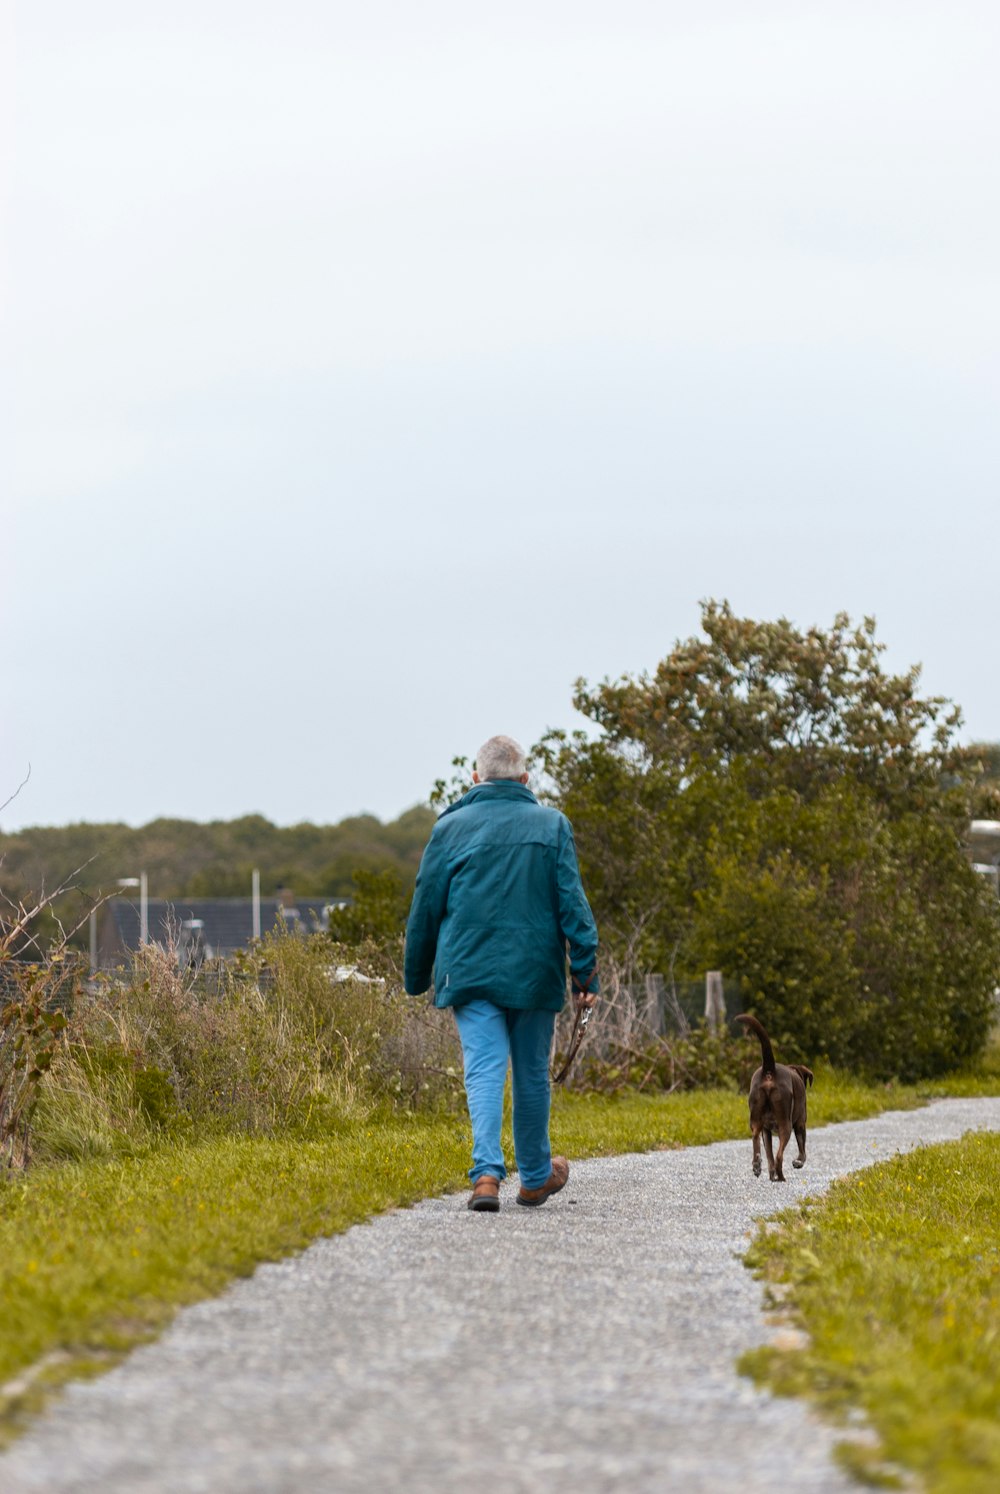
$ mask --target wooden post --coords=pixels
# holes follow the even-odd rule
[[[707,1025],[712,1029],[716,1030],[725,1023],[726,1009],[723,988],[723,977],[721,971],[711,971],[706,973],[706,988],[705,1017]]]
[[[647,974],[644,978],[646,1003],[645,1021],[651,1030],[661,1036],[665,1034],[664,986],[663,976],[659,974]]]

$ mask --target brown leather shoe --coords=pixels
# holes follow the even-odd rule
[[[552,1158],[552,1170],[546,1183],[537,1189],[527,1189],[521,1187],[517,1195],[517,1203],[526,1206],[540,1206],[553,1194],[561,1190],[568,1181],[569,1171],[569,1163],[564,1157],[556,1156]]]
[[[494,1212],[499,1211],[499,1179],[491,1175],[483,1175],[475,1183],[472,1194],[468,1202],[468,1208],[473,1211]]]

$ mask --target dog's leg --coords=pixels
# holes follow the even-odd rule
[[[772,1176],[773,1181],[785,1181],[782,1164],[784,1152],[792,1133],[792,1127],[788,1120],[784,1118],[779,1127],[779,1143],[775,1161],[775,1172]]]
[[[759,1127],[754,1127],[752,1136],[753,1148],[753,1159],[752,1168],[754,1176],[759,1176],[761,1171],[761,1148],[760,1144],[761,1138],[761,1133]]]
[[[801,1168],[805,1164],[806,1158],[806,1126],[803,1121],[802,1123],[797,1123],[794,1127],[794,1132],[798,1148],[798,1156],[793,1159],[792,1167]]]
[[[776,1181],[775,1165],[775,1161],[772,1144],[772,1135],[770,1129],[765,1127],[763,1131],[764,1142],[768,1160],[769,1174],[770,1181]]]

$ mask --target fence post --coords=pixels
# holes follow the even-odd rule
[[[664,980],[662,974],[645,974],[644,978],[646,1007],[644,1016],[648,1026],[660,1036],[665,1035],[664,988]]]
[[[715,1030],[724,1024],[726,1016],[726,1009],[723,988],[723,977],[721,971],[711,971],[706,973],[706,985],[705,1018],[708,1026]]]

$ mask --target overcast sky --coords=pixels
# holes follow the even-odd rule
[[[533,741],[548,726],[573,726],[572,681],[649,669],[699,621],[699,598],[724,596],[744,615],[828,626],[837,610],[876,615],[892,666],[923,662],[925,688],[962,704],[969,738],[1000,739],[1000,422],[999,8],[989,3],[552,0],[494,5],[305,0],[28,0],[0,9],[0,163],[3,173],[3,439],[0,556],[3,681],[0,802],[32,765],[31,780],[0,825],[264,814],[280,823],[399,813],[494,731]]]

